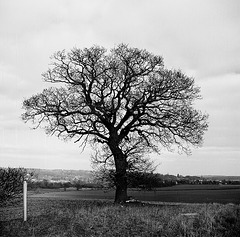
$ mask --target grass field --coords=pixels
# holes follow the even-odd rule
[[[215,236],[219,237],[224,236],[235,237],[239,236],[240,230],[240,205],[206,204],[161,204],[155,205],[151,204],[139,205],[114,205],[112,201],[86,200],[66,200],[46,198],[29,198],[28,213],[28,218],[27,222],[23,222],[22,211],[22,206],[0,208],[0,236],[4,237],[45,236],[106,236],[144,236],[148,237],[153,236],[202,236],[206,237],[211,236]]]
[[[195,186],[176,186],[174,187],[161,189],[156,192],[130,191],[129,194],[133,193],[137,199],[145,200],[145,202],[133,204],[119,205],[113,204],[113,192],[105,192],[98,190],[85,190],[79,191],[69,190],[65,192],[62,190],[52,192],[52,190],[38,190],[34,195],[29,191],[28,204],[28,218],[27,222],[23,222],[23,213],[22,202],[8,207],[0,208],[0,237],[49,236],[110,236],[144,236],[148,237],[167,236],[188,236],[196,237],[194,236],[236,237],[240,237],[240,205],[236,204],[221,204],[214,201],[214,203],[180,203],[180,200],[198,202],[199,198],[195,195],[202,193],[210,197],[226,201],[225,192],[232,193],[232,203],[237,203],[237,199],[239,194],[239,187],[205,186],[193,187]],[[173,196],[178,194],[178,200],[175,202]],[[150,199],[155,199],[159,197],[160,200],[151,201]],[[192,195],[190,198],[186,196]]]

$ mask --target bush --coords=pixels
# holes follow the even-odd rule
[[[23,168],[13,168],[7,167],[9,168],[0,168],[0,206],[3,206],[10,202],[17,200],[19,198],[23,191],[23,182],[27,177],[27,170]],[[32,176],[32,175],[33,174],[29,175]]]
[[[237,208],[232,205],[227,205],[223,207],[225,208],[221,208],[217,214],[215,218],[215,227],[218,231],[220,233],[224,236],[228,236],[230,237],[237,236],[235,237],[239,236],[240,232],[240,207],[237,207]]]

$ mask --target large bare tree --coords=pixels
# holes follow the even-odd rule
[[[81,49],[75,48],[69,52],[59,51],[53,55],[51,67],[43,76],[45,81],[57,85],[46,89],[23,102],[25,113],[21,116],[25,122],[32,121],[36,127],[43,127],[47,133],[54,134],[64,139],[74,139],[83,146],[89,141],[97,151],[95,161],[115,164],[115,179],[116,189],[115,202],[124,202],[127,198],[127,185],[126,174],[127,170],[144,162],[144,154],[151,152],[159,152],[162,147],[169,149],[177,149],[186,153],[190,152],[190,145],[197,146],[201,145],[204,133],[207,129],[207,115],[193,108],[193,100],[201,98],[199,87],[195,86],[193,78],[187,76],[179,70],[168,70],[164,68],[162,56],[156,56],[145,50],[130,47],[124,44],[120,44],[108,52],[105,48],[94,46],[90,48]]]

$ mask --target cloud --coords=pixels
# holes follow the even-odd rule
[[[82,149],[78,145],[71,142],[67,143],[59,140],[55,137],[50,137],[45,135],[43,131],[29,130],[25,130],[16,128],[11,130],[0,130],[0,164],[4,164],[4,166],[16,166],[29,167],[52,168],[63,168],[70,169],[74,167],[77,169],[91,169],[89,156],[90,158],[91,150],[87,147],[82,153]]]
[[[70,3],[63,1],[27,1],[23,4],[17,1],[4,5],[1,24],[2,45],[11,44],[10,51],[8,47],[4,47],[4,55],[8,57],[17,52],[21,60],[26,61],[27,66],[29,60],[33,60],[34,65],[46,65],[49,56],[55,51],[65,48],[69,49],[75,46],[82,47],[97,44],[112,48],[117,43],[125,42],[135,47],[147,48],[157,54],[161,55],[165,58],[167,67],[182,68],[186,70],[198,71],[198,75],[213,75],[238,71],[240,34],[237,32],[240,21],[240,15],[235,13],[240,4],[234,0],[225,5],[223,1],[202,2],[198,0],[193,2],[188,0],[180,1],[154,1],[150,4],[144,1],[105,1],[92,1],[86,4],[75,0]]]
[[[212,110],[220,110],[227,113],[230,109],[233,113],[238,113],[238,104],[237,104],[240,98],[239,92],[240,82],[240,74],[225,74],[221,75],[215,76],[200,78],[202,79],[197,80],[197,84],[202,88],[201,92],[204,99],[200,101],[202,104]]]
[[[190,156],[184,155],[180,155],[175,153],[171,153],[167,152],[160,155],[162,156],[153,156],[160,164],[156,170],[160,173],[167,173],[171,174],[194,175],[239,175],[239,171],[240,161],[238,158],[240,154],[240,149],[233,147],[225,147],[219,148],[219,146],[213,147],[202,147],[201,149],[197,149],[193,150],[193,154]]]
[[[240,18],[240,2],[236,0],[216,0],[208,1],[194,0],[170,1],[153,0],[149,2],[143,0],[121,1],[101,0],[84,1],[71,0],[34,1],[30,0],[20,1],[0,1],[0,111],[0,138],[9,149],[2,148],[0,152],[1,162],[5,161],[3,156],[8,157],[14,165],[14,159],[23,160],[34,166],[34,161],[39,165],[44,161],[43,157],[47,156],[51,157],[49,161],[53,167],[55,159],[64,166],[68,165],[66,161],[67,153],[71,154],[72,146],[48,140],[49,147],[45,145],[45,135],[43,131],[34,133],[36,135],[26,135],[29,127],[20,120],[22,100],[34,94],[51,85],[43,82],[40,74],[46,71],[50,62],[49,57],[57,50],[88,47],[97,44],[109,48],[123,42],[135,47],[144,48],[155,54],[163,56],[167,68],[181,68],[187,75],[195,77],[196,83],[202,90],[203,100],[196,102],[196,106],[210,115],[209,119],[210,123],[209,130],[206,134],[203,148],[199,149],[199,153],[194,152],[191,161],[185,163],[177,162],[176,166],[183,170],[185,165],[189,169],[195,165],[205,168],[194,158],[209,162],[207,152],[214,157],[212,164],[217,165],[217,156],[221,157],[221,147],[231,152],[231,159],[238,156],[229,150],[235,151],[240,146],[239,141],[240,131],[237,125],[240,118],[238,106],[239,97],[240,53],[240,34],[239,30]],[[71,158],[71,162],[77,166],[81,165]],[[223,163],[229,160],[224,153]],[[63,152],[59,147],[65,147]],[[44,146],[45,151],[40,150]],[[214,150],[203,150],[210,148]],[[55,149],[55,154],[51,148]]]
[[[0,65],[0,72],[1,70],[0,81],[1,86],[0,89],[0,95],[3,96],[7,96],[9,100],[10,98],[13,99],[14,99],[18,98],[20,94],[25,92],[27,85],[27,81],[24,80],[20,77],[14,73],[14,69],[12,67],[5,65]]]
[[[230,146],[239,147],[240,143],[239,139],[240,135],[240,131],[237,125],[240,118],[239,104],[240,98],[239,90],[240,84],[240,75],[236,74],[225,74],[213,77],[203,78],[199,81],[202,91],[203,100],[197,102],[197,107],[199,107],[202,111],[206,111],[209,115],[209,130],[206,132],[204,146],[207,146],[232,147]]]

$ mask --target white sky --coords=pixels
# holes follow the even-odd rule
[[[40,74],[46,71],[50,62],[49,57],[57,50],[88,47],[96,44],[107,48],[111,48],[120,43],[127,43],[133,47],[144,48],[155,54],[163,56],[166,67],[180,69],[187,74],[195,77],[196,84],[200,86],[203,99],[196,104],[198,108],[209,113],[209,129],[205,136],[205,141],[202,148],[192,150],[192,155],[188,156],[165,152],[159,156],[154,156],[156,163],[160,163],[157,172],[164,173],[190,175],[216,174],[227,175],[240,175],[240,92],[240,0],[234,0],[131,0],[81,0],[38,0],[19,1],[0,0],[0,166],[75,169],[91,169],[90,158],[91,151],[88,147],[82,154],[78,145],[71,142],[66,143],[54,137],[47,137],[43,130],[30,130],[30,124],[24,124],[20,118],[22,111],[22,100],[52,85],[43,82]]]

